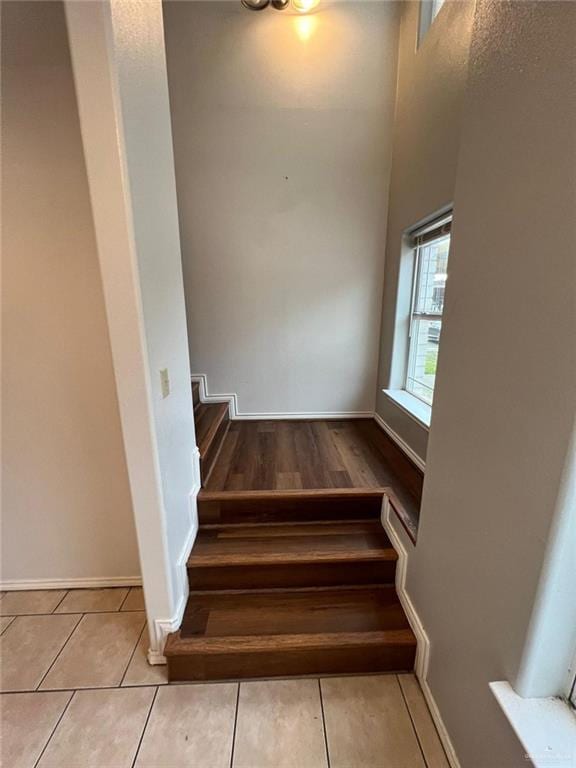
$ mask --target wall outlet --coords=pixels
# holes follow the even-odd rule
[[[170,383],[168,369],[166,368],[160,370],[160,377],[162,398],[166,398],[170,393]]]

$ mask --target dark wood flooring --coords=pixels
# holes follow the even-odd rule
[[[274,490],[369,487],[378,487],[390,485],[391,474],[375,447],[373,436],[376,428],[371,420],[350,420],[346,421],[236,421],[231,425],[207,486],[206,490]]]
[[[422,474],[371,418],[340,421],[317,420],[313,421],[236,421],[231,423],[205,488],[208,494],[213,492],[310,490],[318,489],[391,488],[396,496],[394,506],[410,535],[415,538],[418,521],[423,479]]]
[[[397,556],[379,520],[384,496],[403,514],[417,514],[423,475],[372,419],[344,421],[230,421],[225,404],[200,402],[197,386],[194,392],[197,441],[200,449],[203,487],[197,498],[199,531],[187,565],[190,592],[181,627],[169,636],[165,649],[171,681],[235,679],[411,670],[416,653],[416,641],[394,587]]]

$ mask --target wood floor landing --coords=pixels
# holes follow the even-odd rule
[[[371,420],[326,421],[237,421],[232,423],[206,489],[211,490],[271,490],[376,487],[389,485],[391,474],[371,439],[375,428]]]
[[[416,536],[423,480],[422,472],[409,460],[372,419],[353,419],[340,421],[330,420],[295,421],[236,421],[231,423],[203,493],[210,494],[220,492],[392,488],[396,499],[394,506],[412,538]]]

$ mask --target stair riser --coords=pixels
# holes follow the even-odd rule
[[[322,563],[278,564],[205,567],[196,566],[188,568],[188,579],[191,590],[236,590],[278,588],[320,587],[335,586],[378,584],[394,584],[396,561],[383,561],[374,562]]]
[[[414,645],[391,645],[386,647],[334,648],[302,651],[230,654],[198,654],[187,656],[174,656],[168,658],[169,681],[204,681],[286,677],[286,676],[352,674],[392,672],[408,672],[413,670],[416,650]]]
[[[212,470],[225,437],[230,425],[230,421],[227,415],[222,421],[209,447],[205,456],[201,457],[200,464],[200,469],[202,484],[205,484]]]
[[[323,498],[272,498],[234,499],[223,501],[208,501],[198,498],[198,511],[200,524],[235,524],[297,522],[309,522],[376,519],[380,518],[382,503],[382,495],[371,497]]]

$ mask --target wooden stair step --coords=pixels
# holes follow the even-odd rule
[[[382,488],[368,488],[260,491],[208,491],[204,489],[198,494],[198,509],[200,524],[239,524],[272,522],[325,521],[364,519],[380,519],[383,496],[389,489]]]
[[[202,482],[205,483],[215,462],[230,424],[229,415],[229,407],[227,402],[220,403],[201,403],[195,408],[194,413],[197,446],[199,450]]]
[[[201,402],[200,397],[200,385],[198,381],[194,381],[192,384],[192,394],[193,406],[195,411]]]
[[[378,520],[322,523],[272,524],[244,526],[223,525],[200,529],[195,545],[188,562],[189,587],[194,590],[267,588],[278,587],[307,587],[337,585],[393,583],[397,556]]]
[[[416,643],[393,586],[237,592],[191,592],[181,629],[169,636],[165,649],[171,680],[239,679],[293,675],[314,675],[411,670],[414,662]]]

